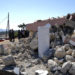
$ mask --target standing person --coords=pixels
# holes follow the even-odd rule
[[[21,36],[21,32],[22,31],[18,30],[18,40],[20,40]]]
[[[21,28],[21,38],[23,38],[23,30]]]
[[[25,31],[23,30],[21,30],[22,38],[26,37],[25,36]]]
[[[11,30],[9,30],[9,37],[10,43],[12,41],[12,37]]]
[[[15,41],[14,30],[12,28],[12,42],[14,42]]]
[[[16,41],[13,39],[15,38],[14,35],[14,30],[12,28],[9,32],[9,37],[11,42],[12,42]]]

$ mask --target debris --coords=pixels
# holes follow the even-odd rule
[[[35,75],[48,75],[48,71],[46,70],[36,70],[35,73]]]
[[[27,72],[21,72],[21,75],[28,75]]]
[[[54,68],[58,66],[58,65],[55,61],[51,60],[48,60],[48,66],[49,70],[51,70],[52,72],[53,68]]]
[[[26,68],[28,68],[32,67],[32,63],[28,63],[26,66]]]
[[[74,62],[75,61],[75,57],[74,59],[71,55],[66,55],[65,57],[66,61],[69,61]]]
[[[15,67],[13,71],[15,74],[20,75],[20,68],[19,67]]]
[[[75,50],[72,51],[72,55],[75,59]]]
[[[9,72],[1,70],[0,71],[0,75],[17,75],[12,72]]]
[[[16,64],[14,59],[12,55],[7,55],[9,56],[5,56],[3,59],[3,63],[6,65],[4,66],[15,65]]]
[[[44,57],[48,59],[49,58],[55,57],[54,56],[55,50],[54,49],[50,49],[48,50],[44,53]]]
[[[30,45],[31,49],[36,50],[38,50],[38,40],[39,39],[35,38],[30,42]]]
[[[75,75],[75,62],[72,62],[72,64],[71,68],[68,69],[70,69],[69,72],[70,73],[73,75]]]
[[[65,57],[66,53],[64,49],[63,51],[63,48],[58,48],[55,52],[55,57],[60,58],[61,58]]]
[[[68,62],[65,62],[62,66],[61,72],[65,74],[66,74],[67,70],[68,72],[70,68],[71,68],[72,64],[69,60]]]
[[[38,32],[32,32],[35,34],[32,36],[30,36],[26,38],[22,38],[18,41],[20,42],[12,42],[8,44],[0,45],[0,69],[10,72],[14,72],[15,74],[20,75],[21,72],[21,75],[49,75],[47,74],[52,75],[75,75],[75,36],[74,32],[72,35],[73,29],[71,26],[72,25],[74,25],[70,23],[74,23],[75,24],[74,22],[69,22],[67,20],[68,23],[63,24],[65,25],[57,26],[51,26],[50,31],[49,33],[49,26],[47,25],[43,27],[39,27],[38,30]],[[68,26],[68,24],[69,23],[69,24],[70,26]],[[0,75],[2,75],[1,73]],[[44,62],[45,61],[47,62]],[[19,67],[16,67],[17,66]]]
[[[3,45],[0,45],[0,54],[3,54],[4,52],[4,50]]]
[[[72,51],[74,50],[70,49],[67,51],[66,50],[66,55],[72,55]]]

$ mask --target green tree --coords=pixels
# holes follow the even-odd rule
[[[23,23],[23,24],[18,25],[18,27],[22,29],[26,28],[26,24]]]

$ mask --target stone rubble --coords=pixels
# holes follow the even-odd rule
[[[67,73],[68,70],[69,72],[69,68],[70,69],[72,65],[70,61],[66,62],[62,65],[62,67],[61,72],[65,74]]]
[[[55,57],[60,58],[61,58],[65,57],[66,53],[64,49],[62,48],[58,48],[55,52]]]
[[[39,58],[38,53],[38,40],[37,36],[30,38],[32,37],[24,38],[20,39],[18,43],[13,42],[9,44],[4,45],[0,45],[0,70],[2,70],[3,71],[5,67],[8,72],[14,71],[16,74],[18,73],[16,73],[15,68],[17,67],[20,69],[16,69],[17,70],[19,71],[17,72],[22,74],[21,75],[75,75],[75,49],[74,45],[70,44],[73,42],[70,43],[69,41],[70,37],[68,36],[72,36],[70,34],[65,32],[65,27],[64,30],[62,30],[58,32],[51,32],[50,35],[50,49],[48,50],[44,53],[44,57],[42,58],[43,59]],[[12,70],[7,68],[12,68],[11,64],[12,65],[15,65],[13,66],[14,68]],[[63,40],[61,40],[62,35],[65,36],[63,38]],[[66,37],[69,37],[67,40]],[[61,31],[62,33],[61,35]],[[55,37],[56,35],[56,39]],[[1,75],[1,72],[0,74]],[[19,75],[20,75],[20,74],[18,74]]]
[[[36,75],[44,75],[44,74],[46,75],[50,74],[51,75],[64,75],[62,74],[66,75],[69,74],[74,75],[75,71],[74,67],[75,65],[75,53],[74,49],[73,49],[68,45],[70,44],[66,44],[62,46],[59,46],[59,45],[54,48],[55,49],[51,48],[50,48],[48,52],[47,51],[45,55],[47,59],[48,60],[45,60],[49,62],[43,63],[45,62],[41,60],[38,56],[38,54],[36,57],[35,52],[36,51],[31,48],[29,42],[31,41],[26,41],[30,39],[21,39],[21,42],[19,43],[11,43],[9,47],[9,48],[11,51],[10,50],[10,55],[4,56],[3,54],[2,60],[1,58],[0,64],[4,64],[6,66],[17,64],[15,65],[18,66],[20,69],[20,73],[23,75],[31,75],[29,74]],[[37,73],[36,74],[37,68],[39,71],[41,66],[41,70],[43,70],[44,72],[44,73],[40,74],[39,72]],[[49,71],[48,72],[48,74],[45,74],[45,70]],[[11,72],[11,70],[8,71]],[[30,73],[28,71],[29,69]]]
[[[69,68],[69,73],[73,75],[75,75],[75,62],[72,62],[72,65],[70,69]]]
[[[4,66],[15,65],[16,64],[14,59],[11,55],[7,55],[9,56],[5,56],[3,59],[3,63],[6,65]]]

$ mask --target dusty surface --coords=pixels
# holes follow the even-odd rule
[[[3,40],[5,41],[0,42],[0,45],[4,44],[8,44],[12,43],[8,40]],[[15,39],[15,42],[18,42],[18,39]]]

